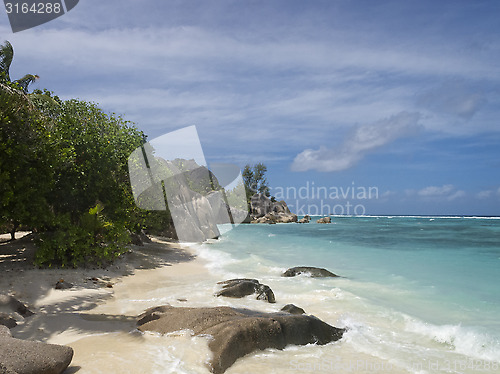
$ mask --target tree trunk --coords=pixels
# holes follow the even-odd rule
[[[11,235],[11,239],[12,241],[15,240],[15,234],[17,230],[18,226],[19,228],[19,223],[17,222],[13,222],[13,224],[12,229],[10,233]]]

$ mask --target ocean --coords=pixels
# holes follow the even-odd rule
[[[308,224],[242,224],[231,230],[231,225],[221,225],[222,238],[197,245],[189,245],[202,260],[197,271],[160,282],[148,278],[148,270],[132,283],[114,286],[119,296],[97,308],[94,312],[110,315],[135,315],[149,307],[168,304],[179,307],[227,306],[274,312],[291,302],[331,325],[348,329],[341,340],[325,345],[289,346],[283,350],[270,349],[253,353],[239,359],[227,370],[227,374],[373,373],[500,373],[500,218],[428,217],[357,217],[333,216],[331,224],[315,224],[315,218]],[[192,337],[189,332],[166,335],[132,332],[97,335],[76,343],[76,352],[85,351],[89,345],[101,346],[106,354],[100,361],[94,352],[85,360],[85,373],[102,373],[103,364],[112,362],[114,372],[156,374],[209,374],[206,364],[210,358],[206,337]],[[271,304],[251,296],[239,299],[214,296],[220,288],[217,282],[234,278],[254,278],[271,287],[276,297],[276,304]],[[305,275],[289,278],[280,276],[286,269],[294,266],[313,266],[325,268],[341,276],[337,278],[312,278]],[[156,270],[168,276],[170,269],[166,267]]]
[[[241,306],[269,311],[277,310],[285,304],[292,303],[332,325],[349,328],[342,341],[323,346],[291,347],[281,351],[264,351],[239,360],[227,373],[275,373],[332,372],[459,373],[500,372],[500,219],[492,218],[436,217],[339,217],[332,217],[332,224],[312,223],[307,224],[241,225],[230,231],[228,225],[221,227],[221,239],[197,246],[198,255],[206,260],[211,274],[221,280],[240,277],[255,278],[273,288],[277,301],[275,305],[251,299],[225,301],[226,305]],[[281,277],[282,272],[292,266],[314,266],[326,268],[342,278],[313,278],[303,275],[292,278]]]

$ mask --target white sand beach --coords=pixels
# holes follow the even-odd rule
[[[158,364],[154,354],[161,348],[162,340],[135,332],[136,316],[149,307],[156,306],[154,300],[130,303],[123,301],[138,298],[168,284],[188,283],[204,277],[208,272],[200,261],[189,248],[157,238],[143,246],[132,246],[131,250],[107,269],[38,269],[29,264],[34,252],[34,245],[26,233],[19,233],[17,241],[7,242],[8,236],[0,237],[0,292],[11,295],[28,306],[35,314],[25,319],[16,315],[18,325],[11,330],[13,336],[17,338],[71,346],[74,350],[73,361],[65,373],[152,373]],[[61,280],[73,284],[72,289],[56,290],[54,285]],[[190,298],[188,296],[174,300],[174,304],[183,305]],[[199,349],[209,350],[202,343]]]

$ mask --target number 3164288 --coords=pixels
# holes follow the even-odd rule
[[[62,12],[61,4],[57,2],[58,3],[36,3],[32,4],[24,3],[18,4],[20,3],[5,3],[6,10],[8,14],[14,13],[19,14],[26,14],[31,13],[38,14],[42,14],[49,13],[47,14],[55,13],[57,14]]]

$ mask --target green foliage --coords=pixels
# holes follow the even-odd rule
[[[141,132],[119,117],[106,114],[94,104],[75,100],[70,100],[62,103],[60,115],[55,122],[53,134],[57,139],[61,153],[61,167],[57,170],[55,185],[50,198],[57,212],[79,215],[86,211],[97,201],[101,201],[108,211],[111,219],[116,220],[126,221],[131,209],[135,207],[131,193],[128,172],[127,159],[131,152],[143,143],[145,137]]]
[[[130,232],[138,232],[148,224],[152,226],[163,224],[170,226],[171,218],[169,212],[145,212],[136,207],[130,186],[127,160],[133,150],[145,143],[147,136],[119,116],[104,113],[96,104],[78,100],[63,101],[48,90],[36,90],[31,94],[27,94],[28,87],[38,76],[28,75],[15,82],[10,81],[9,69],[14,55],[12,45],[6,41],[0,48],[0,227],[14,231],[21,224],[37,233],[39,249],[36,254],[36,263],[41,266],[74,266],[93,263],[102,264],[122,253],[130,238]]]
[[[12,82],[10,76],[10,67],[13,60],[14,55],[14,51],[12,46],[10,42],[5,41],[3,45],[0,45],[0,82],[9,86],[16,89],[22,90],[23,93],[27,94],[29,85],[39,79],[39,75],[27,74],[18,80]]]
[[[10,66],[12,62],[14,54],[13,48],[10,42],[5,41],[3,45],[0,45],[0,83],[10,82]]]
[[[23,93],[0,83],[0,224],[6,224],[12,227],[14,232],[18,225],[22,223],[34,228],[42,226],[50,216],[50,207],[46,197],[53,187],[54,164],[58,157],[50,137],[50,133],[45,126],[43,118]]]
[[[76,266],[80,263],[99,262],[112,259],[121,252],[123,247],[129,240],[129,231],[137,232],[144,226],[145,214],[135,206],[129,182],[127,159],[131,152],[145,141],[145,135],[120,117],[106,114],[94,104],[82,101],[72,100],[62,102],[48,92],[42,93],[37,92],[36,102],[45,113],[49,113],[52,120],[51,133],[59,151],[59,159],[54,172],[54,185],[47,197],[53,211],[57,218],[45,227],[40,243],[40,254],[36,257],[37,264],[42,265]]]
[[[41,233],[37,242],[38,248],[35,258],[35,264],[42,266],[74,267],[84,264],[94,264],[103,265],[126,251],[125,246],[129,241],[129,235],[124,226],[109,220],[103,213],[104,208],[102,204],[98,203],[81,215],[77,223],[67,214],[58,215],[53,225],[58,229]]]
[[[269,197],[270,193],[268,183],[265,174],[267,171],[267,167],[262,163],[257,163],[253,167],[247,164],[244,168],[242,175],[245,186],[247,193],[248,202],[252,195],[256,193],[262,193]]]

